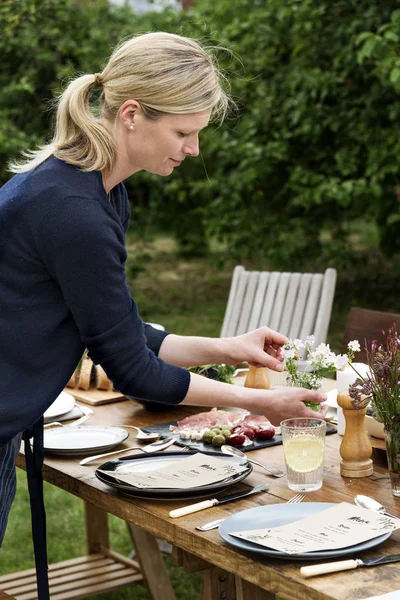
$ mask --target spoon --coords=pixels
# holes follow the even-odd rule
[[[170,438],[162,439],[147,445],[143,447],[139,446],[134,446],[98,455],[87,457],[80,461],[79,465],[84,465],[92,461],[105,457],[135,449],[138,449],[146,453],[156,452],[159,450],[163,450],[167,448],[172,445],[176,440],[172,437]]]
[[[222,445],[221,448],[222,453],[238,457],[242,459],[246,462],[252,463],[264,469],[270,474],[274,476],[279,478],[285,475],[284,473],[278,469],[274,467],[268,467],[252,459],[249,459],[246,454],[234,447],[227,445]]]
[[[382,504],[370,497],[362,495],[356,495],[354,499],[355,504],[361,507],[374,511],[379,512],[387,516],[398,519],[399,518],[392,514],[386,511],[384,506]]]
[[[115,426],[124,428],[128,428],[135,429],[138,433],[135,439],[141,441],[146,441],[157,440],[160,438],[160,434],[155,432],[148,433],[143,431],[143,430],[135,426],[128,425],[122,424],[124,425],[115,425]]]

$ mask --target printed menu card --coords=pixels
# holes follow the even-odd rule
[[[331,550],[344,548],[367,541],[400,528],[400,520],[344,502],[291,523],[273,528],[234,532],[230,535],[276,550],[290,554]]]
[[[183,489],[208,485],[225,479],[241,473],[249,467],[241,465],[237,462],[225,460],[212,456],[197,453],[177,461],[173,461],[168,465],[149,471],[134,472],[135,464],[132,464],[132,472],[122,471],[117,471],[112,474],[119,480],[139,488],[164,488]]]

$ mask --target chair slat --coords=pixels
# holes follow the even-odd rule
[[[282,317],[285,300],[290,278],[290,273],[281,273],[279,278],[279,282],[278,286],[271,316],[270,321],[270,327],[275,330],[279,330],[280,325]]]
[[[319,305],[314,331],[315,340],[316,346],[323,342],[325,342],[327,337],[328,332],[336,282],[336,270],[331,268],[326,270],[325,275],[323,279],[323,283]]]
[[[253,304],[252,312],[248,326],[248,331],[251,331],[259,327],[267,324],[262,321],[262,313],[265,300],[266,291],[270,274],[269,272],[261,272],[259,275],[257,288]]]
[[[293,315],[292,316],[292,320],[288,335],[289,338],[292,339],[300,338],[301,329],[304,318],[305,310],[310,287],[312,279],[312,274],[308,273],[301,274],[299,287],[297,299]]]
[[[248,331],[249,331],[248,327],[255,297],[259,276],[259,271],[255,271],[250,273],[247,282],[246,291],[244,295],[243,303],[236,332],[236,335],[239,335]]]
[[[241,273],[245,271],[243,266],[238,265],[234,268],[228,301],[223,323],[221,332],[220,337],[228,337],[228,332],[231,328],[232,313],[236,302],[236,297],[239,278]]]
[[[279,327],[279,332],[284,335],[288,335],[297,300],[298,291],[301,277],[300,273],[293,273],[290,274],[288,286],[285,300],[282,313],[282,316]]]
[[[276,272],[271,272],[269,278],[266,290],[264,307],[261,316],[261,323],[268,326],[272,328],[271,321],[271,317],[275,300],[276,291],[278,286],[280,273]]]
[[[322,290],[323,274],[313,274],[312,277],[311,284],[307,301],[306,308],[300,332],[300,339],[305,339],[310,333],[314,333],[314,329],[317,311],[319,303],[321,288]]]

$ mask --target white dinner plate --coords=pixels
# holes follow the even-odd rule
[[[289,554],[268,548],[249,541],[232,536],[230,533],[251,530],[278,527],[294,522],[334,506],[332,503],[317,503],[308,502],[297,504],[278,504],[268,505],[242,511],[228,518],[220,524],[219,529],[220,536],[228,543],[239,549],[281,559],[294,560],[319,560],[327,558],[339,557],[348,554],[355,554],[374,547],[380,544],[389,538],[392,532],[388,533],[367,541],[340,549],[293,554]]]
[[[74,407],[75,403],[74,397],[70,394],[62,391],[56,399],[44,413],[44,419],[45,423],[55,419],[69,412]]]
[[[94,454],[111,449],[123,442],[129,436],[128,432],[121,428],[117,427],[91,426],[83,425],[85,426],[70,426],[44,431],[44,448],[46,452],[57,454],[71,455]]]

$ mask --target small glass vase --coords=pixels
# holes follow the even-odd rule
[[[400,498],[400,431],[386,430],[385,427],[386,451],[389,471],[392,491],[393,495]]]

